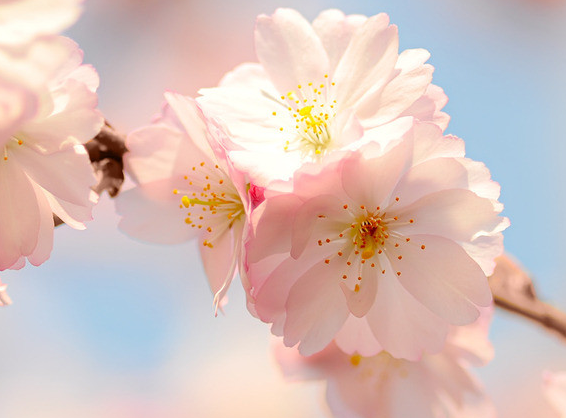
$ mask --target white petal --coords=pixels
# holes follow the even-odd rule
[[[398,55],[398,41],[397,28],[389,25],[389,17],[384,13],[371,17],[355,32],[336,70],[333,81],[336,83],[338,107],[345,108],[354,107],[359,100],[367,93],[380,89],[390,80]]]
[[[277,9],[273,16],[260,15],[256,21],[255,38],[256,51],[260,62],[281,94],[285,94],[296,89],[298,84],[304,84],[311,82],[318,84],[324,81],[324,75],[328,73],[329,67],[328,58],[319,37],[309,23],[296,11],[289,9]]]
[[[312,26],[321,40],[329,58],[330,69],[329,74],[331,78],[338,63],[348,46],[355,31],[365,23],[368,17],[361,15],[351,15],[345,16],[343,12],[335,9],[322,11],[317,18],[313,21]]]

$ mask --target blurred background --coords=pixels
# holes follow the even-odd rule
[[[93,64],[100,74],[99,105],[107,119],[124,133],[147,123],[160,108],[163,92],[168,89],[194,96],[200,87],[214,86],[224,73],[243,61],[254,61],[253,30],[255,16],[283,6],[296,8],[312,21],[325,8],[339,8],[348,14],[386,12],[399,27],[401,49],[420,47],[430,50],[435,68],[434,83],[444,88],[451,101],[445,109],[453,118],[447,131],[465,139],[469,157],[485,162],[501,186],[505,212],[513,224],[505,233],[506,246],[534,276],[541,297],[566,311],[565,203],[566,154],[566,4],[562,1],[508,0],[381,0],[241,1],[217,0],[87,0],[81,20],[67,33],[85,50],[85,62]],[[323,403],[323,386],[315,383],[286,384],[269,353],[269,329],[246,312],[240,283],[234,282],[225,314],[214,319],[212,299],[194,243],[172,247],[141,244],[119,233],[113,203],[105,194],[87,231],[75,231],[65,226],[56,229],[53,257],[41,267],[2,273],[15,305],[0,310],[0,418],[104,417],[109,418],[175,418],[180,417],[289,418],[330,416]],[[493,363],[478,371],[502,418],[553,417],[540,392],[542,370],[566,370],[566,347],[545,332],[519,318],[497,311],[490,335],[497,352]]]

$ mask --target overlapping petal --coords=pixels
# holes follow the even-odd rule
[[[295,173],[290,187],[265,192],[265,200],[252,215],[253,231],[245,245],[249,251],[246,265],[253,310],[262,320],[273,324],[273,331],[284,336],[287,345],[300,344],[301,352],[313,353],[323,348],[335,335],[350,351],[357,350],[374,355],[383,348],[396,357],[417,360],[424,352],[433,353],[442,349],[449,324],[466,325],[478,318],[481,308],[491,304],[491,295],[486,276],[494,257],[502,251],[501,232],[509,222],[499,215],[502,207],[496,200],[499,190],[491,180],[485,167],[464,158],[460,140],[439,135],[439,128],[418,122],[400,137],[384,138],[385,149],[370,143],[354,151],[333,154],[338,158],[331,161],[308,164]],[[356,336],[354,342],[343,342],[346,335]],[[371,337],[360,336],[361,328],[372,333]]]

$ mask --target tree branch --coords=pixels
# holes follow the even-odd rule
[[[112,198],[117,196],[124,180],[123,165],[123,156],[127,149],[125,145],[125,135],[119,133],[105,120],[105,124],[100,132],[91,140],[84,145],[86,149],[98,179],[98,183],[93,189],[99,196],[105,189]],[[64,222],[58,217],[53,214],[55,226],[62,224]]]
[[[495,305],[503,309],[524,317],[542,326],[566,342],[566,314],[558,309],[538,299],[531,277],[515,262],[508,256],[505,255],[498,258],[496,267],[493,274],[490,278],[490,286],[493,294]]]

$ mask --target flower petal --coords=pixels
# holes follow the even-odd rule
[[[402,141],[388,152],[380,157],[376,158],[365,158],[364,152],[359,152],[344,160],[342,170],[342,186],[347,194],[353,201],[371,208],[382,205],[390,195],[401,176],[410,165],[412,157],[412,141],[408,139]]]
[[[186,211],[180,208],[180,197],[172,192],[182,183],[182,177],[177,178],[165,179],[142,184],[135,188],[121,193],[115,200],[117,213],[123,217],[118,226],[125,233],[135,238],[149,242],[168,244],[176,244],[189,240],[198,234],[197,228],[192,228],[185,223]]]
[[[221,307],[225,304],[225,296],[236,273],[236,270],[241,253],[242,230],[243,222],[235,222],[232,228],[221,235],[214,240],[212,249],[199,242],[200,251],[205,271],[214,297],[216,308]]]
[[[27,257],[30,263],[35,266],[39,266],[49,258],[53,247],[54,222],[51,209],[49,202],[40,186],[36,184],[32,183],[39,208],[40,222],[38,233],[38,240],[33,252]]]
[[[374,335],[368,323],[366,318],[358,318],[353,315],[350,315],[339,332],[335,335],[335,342],[342,351],[348,354],[353,354],[358,353],[361,355],[366,357],[378,354],[383,348]]]
[[[0,200],[0,246],[0,271],[9,268],[18,261],[20,257],[30,255],[37,245],[41,219],[40,210],[32,183],[21,168],[11,160],[11,154],[6,161],[0,161],[0,196],[5,197]]]
[[[349,311],[345,302],[343,293],[336,281],[328,277],[328,266],[323,262],[314,266],[310,269],[297,280],[290,292],[286,304],[287,315],[284,330],[284,337],[285,345],[292,346],[299,342],[299,350],[301,354],[306,356],[311,355],[321,350],[330,343],[349,315]]]
[[[26,170],[26,174],[35,182],[55,196],[70,203],[90,207],[92,206],[90,187],[96,185],[96,179],[87,153],[83,145],[68,146],[60,151],[48,154],[43,154],[28,146],[24,145],[18,148],[13,157]],[[72,181],[69,180],[69,172],[73,175]]]
[[[328,58],[320,39],[311,26],[297,11],[289,9],[277,9],[272,16],[261,15],[257,18],[255,33],[255,45],[258,58],[281,95],[296,89],[298,84],[310,82],[317,84],[324,81],[324,75],[328,73],[329,67]]]
[[[426,195],[410,205],[400,209],[395,213],[404,225],[395,226],[395,231],[402,235],[424,234],[437,235],[456,241],[469,241],[478,236],[500,231],[500,225],[506,222],[505,218],[499,216],[491,201],[478,196],[470,190],[462,189],[447,189]],[[414,219],[414,223],[406,223],[410,219]]]
[[[398,55],[398,36],[396,26],[389,25],[389,17],[383,13],[371,17],[359,28],[355,32],[337,67],[333,80],[336,84],[336,100],[341,108],[355,107],[358,101],[365,95],[381,88],[390,80]]]
[[[385,85],[383,89],[365,95],[358,108],[358,116],[363,122],[364,126],[371,127],[382,125],[397,118],[422,96],[431,82],[434,68],[424,63],[430,56],[427,50],[421,49],[404,50],[399,56],[395,67],[399,72],[392,80]]]
[[[492,301],[491,292],[484,274],[480,267],[468,256],[461,246],[450,240],[442,237],[429,235],[412,235],[410,244],[402,240],[398,251],[403,257],[399,260],[395,253],[388,247],[387,254],[394,271],[400,272],[398,280],[416,299],[437,315],[454,325],[468,325],[478,318],[479,312],[477,306],[489,306]],[[420,246],[425,245],[425,250]]]
[[[440,352],[444,344],[448,329],[447,323],[429,310],[409,293],[399,282],[398,278],[393,272],[386,268],[386,273],[379,279],[376,301],[367,314],[367,321],[379,343],[394,357],[417,361],[425,350],[430,353]]]
[[[313,21],[312,26],[321,40],[329,59],[330,68],[329,75],[331,78],[337,65],[348,46],[355,31],[365,23],[368,17],[361,15],[351,15],[345,16],[343,12],[335,9],[322,11],[317,18]]]
[[[448,103],[448,98],[443,89],[433,84],[430,84],[424,94],[399,116],[413,116],[422,121],[430,121],[440,127],[443,132],[446,130],[450,120],[450,116],[440,110]]]

